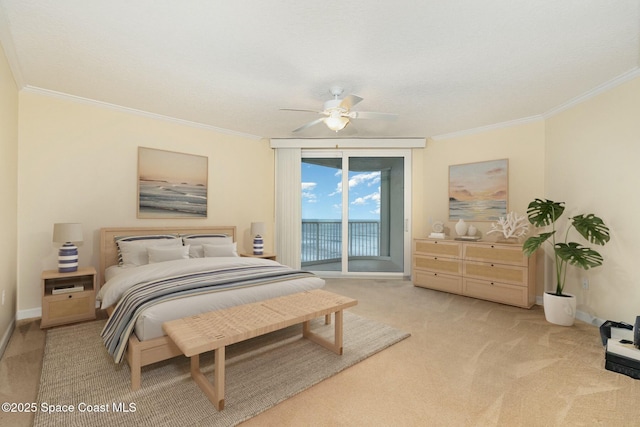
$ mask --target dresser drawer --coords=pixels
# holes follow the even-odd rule
[[[463,275],[466,277],[476,278],[522,286],[526,286],[528,282],[528,268],[503,264],[481,262],[465,261]]]
[[[464,260],[470,260],[513,265],[526,266],[528,265],[528,259],[524,254],[520,245],[496,244],[470,244],[468,243],[464,245]]]
[[[457,259],[438,256],[429,256],[417,255],[413,258],[414,266],[413,264],[414,269],[422,269],[442,273],[456,275],[462,274],[462,261]]]
[[[458,294],[462,294],[462,277],[432,272],[417,270],[413,270],[413,282],[414,286],[417,286],[442,291]]]
[[[438,239],[421,238],[413,240],[412,262],[413,268],[413,284],[417,286],[525,308],[530,308],[535,303],[536,267],[536,255],[527,258],[522,251],[522,245],[476,241],[472,242],[457,241],[449,239]]]
[[[511,305],[527,308],[531,307],[534,303],[529,303],[528,298],[528,291],[526,287],[484,280],[469,279],[465,278],[463,281],[463,295],[467,296],[496,302]]]
[[[462,258],[462,244],[456,242],[441,240],[428,240],[414,240],[414,254],[438,256],[452,258]]]

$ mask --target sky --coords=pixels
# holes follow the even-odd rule
[[[342,170],[334,168],[303,163],[302,168],[302,219],[342,219]],[[348,177],[349,195],[349,216],[351,220],[361,220],[366,219],[379,220],[380,206],[380,171],[370,172],[350,172]]]

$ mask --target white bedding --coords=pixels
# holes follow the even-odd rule
[[[317,277],[308,277],[282,283],[275,283],[247,288],[233,289],[205,295],[193,296],[164,302],[147,309],[141,314],[136,323],[134,330],[139,340],[143,341],[163,336],[162,323],[167,321],[215,310],[323,287],[325,282]],[[116,303],[125,291],[130,287],[141,281],[152,280],[192,272],[211,267],[278,264],[274,261],[264,259],[245,257],[215,257],[211,258],[196,258],[177,260],[126,268],[119,267],[109,269],[108,280],[100,290],[98,297],[104,309]]]

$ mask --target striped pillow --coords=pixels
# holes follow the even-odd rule
[[[182,246],[182,240],[176,235],[166,234],[160,235],[121,236],[114,237],[118,250],[118,265],[123,266],[134,266],[148,264],[148,259],[147,248],[151,246]]]
[[[215,245],[222,244],[230,244],[234,242],[231,237],[225,234],[183,234],[181,235],[184,246],[189,245],[190,247],[189,254],[190,258],[200,258],[204,257],[203,244]]]
[[[201,233],[197,234],[180,234],[179,236],[184,240],[194,239],[213,238],[229,238],[231,237],[226,234],[204,234]]]

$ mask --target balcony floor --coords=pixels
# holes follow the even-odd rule
[[[362,259],[360,260],[353,260],[349,261],[349,272],[383,272],[402,273],[403,269],[401,265],[400,267],[390,260],[378,259]],[[341,271],[342,267],[342,262],[327,262],[325,263],[316,263],[308,265],[302,265],[303,269],[311,271]]]

